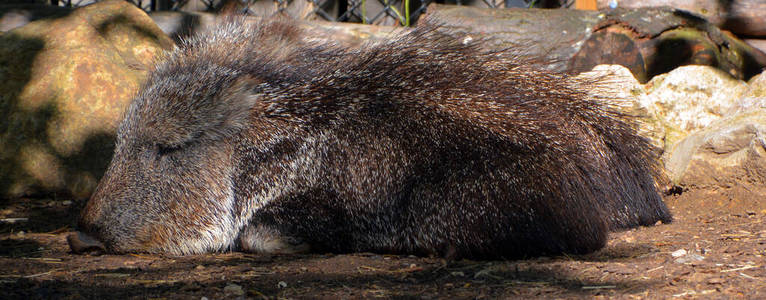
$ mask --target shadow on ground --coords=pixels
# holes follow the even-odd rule
[[[230,295],[240,293],[248,297],[327,297],[382,297],[402,299],[419,299],[430,296],[457,297],[484,293],[489,297],[498,297],[542,293],[553,290],[575,297],[592,297],[595,291],[584,287],[609,287],[611,292],[640,293],[659,283],[649,280],[582,280],[577,273],[557,263],[557,258],[540,261],[503,261],[489,262],[463,261],[446,262],[438,259],[369,255],[307,255],[303,256],[276,256],[220,258],[205,256],[178,258],[167,264],[157,261],[144,265],[137,263],[128,267],[87,269],[59,279],[42,281],[22,277],[14,280],[12,289],[0,288],[0,296],[15,298],[71,298],[158,297],[181,298]]]

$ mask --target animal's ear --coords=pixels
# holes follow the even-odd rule
[[[156,134],[153,138],[157,144],[170,148],[177,148],[193,141],[216,141],[232,136],[248,126],[252,108],[257,104],[259,94],[255,91],[260,81],[252,77],[240,77],[230,84],[223,84],[224,88],[212,93],[202,93],[188,99],[177,102],[173,102],[157,113],[152,124],[146,124],[156,129],[150,131]]]
[[[217,140],[237,133],[249,126],[251,113],[252,109],[256,104],[259,98],[259,94],[255,92],[256,86],[261,82],[255,78],[247,76],[239,78],[230,86],[222,90],[218,96],[214,97],[213,102],[208,111],[200,111],[201,124],[208,124],[200,128],[200,138]]]

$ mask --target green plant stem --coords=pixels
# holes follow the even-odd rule
[[[410,26],[410,4],[409,0],[404,0],[405,12],[405,26],[408,27]]]

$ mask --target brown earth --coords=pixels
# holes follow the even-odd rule
[[[344,255],[328,254],[273,256],[231,253],[178,257],[147,255],[113,255],[91,256],[70,254],[65,240],[83,203],[53,199],[11,199],[0,208],[0,299],[158,298],[163,299],[278,298],[341,299],[345,298],[448,299],[475,298],[564,298],[673,299],[678,298],[729,299],[733,298],[766,299],[766,202],[749,192],[754,186],[730,186],[723,188],[711,187],[686,191],[665,198],[675,215],[674,223],[613,233],[606,249],[586,256],[547,257],[514,261],[448,261],[438,258],[381,255],[365,253]],[[13,218],[27,218],[12,223]]]

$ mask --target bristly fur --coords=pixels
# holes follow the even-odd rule
[[[178,254],[233,249],[285,253],[297,249],[343,252],[363,251],[444,255],[449,257],[508,258],[564,253],[587,253],[603,247],[609,230],[668,222],[672,219],[658,192],[655,177],[659,175],[658,160],[647,141],[636,135],[632,120],[611,106],[614,99],[603,99],[588,92],[596,83],[531,68],[528,60],[508,53],[481,51],[480,44],[453,40],[431,28],[418,29],[391,40],[350,48],[313,41],[288,21],[274,19],[252,23],[233,17],[221,25],[182,43],[154,72],[134,102],[120,128],[115,159],[83,214],[82,228],[106,243],[111,251],[169,252]]]

